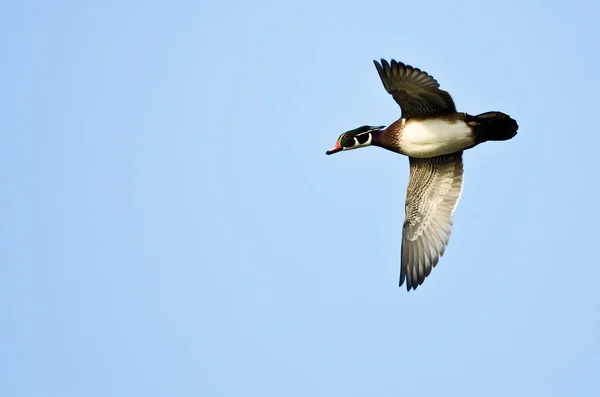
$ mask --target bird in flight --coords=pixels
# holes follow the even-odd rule
[[[452,215],[460,198],[463,182],[463,151],[487,141],[502,141],[512,139],[517,133],[518,123],[506,114],[496,111],[473,115],[456,111],[455,105],[449,93],[439,88],[439,83],[426,72],[401,62],[382,60],[374,63],[385,89],[400,106],[402,117],[387,127],[366,125],[346,132],[339,136],[334,147],[325,153],[329,155],[340,152],[374,145],[409,157],[410,172],[406,196],[405,209],[406,214],[402,232],[400,286],[406,281],[407,290],[415,289],[424,282],[438,262],[448,244],[453,222]]]

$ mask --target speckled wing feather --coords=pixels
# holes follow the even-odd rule
[[[374,63],[384,86],[388,93],[392,95],[401,108],[402,112],[402,117],[406,118],[415,117],[420,117],[443,113],[450,113],[456,111],[454,102],[449,93],[439,88],[439,83],[431,76],[427,73],[404,63],[393,60],[389,63],[382,59],[380,65],[376,60]]]
[[[410,174],[405,207],[406,213],[402,236],[400,287],[406,279],[408,292],[422,284],[442,255],[449,241],[452,227],[452,214],[459,200],[461,194],[463,181],[463,171],[462,152],[426,159],[410,158]]]

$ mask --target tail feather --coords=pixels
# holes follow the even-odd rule
[[[473,130],[475,134],[477,142],[480,143],[487,141],[500,141],[512,139],[517,134],[518,126],[517,122],[508,115],[500,112],[493,111],[480,114],[475,116],[467,115],[465,121]]]

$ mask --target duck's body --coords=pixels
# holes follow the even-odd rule
[[[511,119],[499,112],[490,112],[477,116],[472,116],[465,113],[454,113],[444,114],[434,118],[418,117],[408,119],[400,118],[385,129],[373,136],[373,145],[382,147],[410,157],[421,158],[428,158],[455,153],[471,148],[480,143],[490,140],[502,140],[509,139],[514,136]]]
[[[410,174],[406,200],[406,217],[403,228],[400,281],[399,286],[407,280],[407,290],[415,289],[424,281],[443,254],[451,233],[452,215],[462,192],[463,171],[462,152],[486,141],[498,141],[511,139],[516,135],[518,126],[515,120],[500,112],[488,112],[474,116],[456,111],[453,100],[447,92],[440,89],[436,80],[425,72],[411,66],[392,60],[391,64],[382,59],[382,64],[375,63],[384,86],[402,108],[402,117],[386,128],[364,126],[341,135],[336,144],[327,154],[371,145],[378,146],[408,156],[410,161]]]
[[[374,140],[375,144],[381,142],[381,147],[409,156],[419,158],[428,158],[457,152],[473,145],[474,139],[472,131],[463,120],[455,120],[442,118],[426,119],[408,119],[401,118],[377,135],[379,139]]]

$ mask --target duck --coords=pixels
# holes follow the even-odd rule
[[[407,291],[415,290],[424,282],[443,255],[449,242],[453,224],[453,214],[460,199],[463,187],[463,152],[487,141],[506,141],[515,137],[518,129],[517,121],[506,114],[498,111],[491,111],[475,115],[457,111],[452,96],[440,86],[435,78],[423,70],[393,59],[389,62],[383,59],[373,61],[384,88],[393,98],[400,107],[401,117],[387,127],[365,125],[342,133],[338,138],[334,147],[325,153],[328,155],[369,146],[375,146],[409,157],[409,176],[405,202],[405,217],[402,230],[399,288],[406,282]]]

